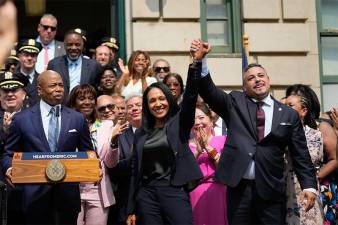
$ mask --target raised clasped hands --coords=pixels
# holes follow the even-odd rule
[[[300,200],[301,204],[306,212],[308,211],[314,206],[316,198],[316,194],[312,192],[308,191],[303,191],[300,197]]]
[[[205,56],[206,55],[210,52],[211,48],[210,44],[206,42],[204,42],[200,39],[196,39],[192,41],[190,48],[190,53],[193,59],[196,60],[202,60]]]

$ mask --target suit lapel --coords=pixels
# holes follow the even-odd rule
[[[139,140],[136,144],[136,149],[134,149],[138,152],[136,152],[138,157],[138,169],[140,172],[142,163],[143,150],[143,147],[145,143],[147,135],[148,134],[144,133],[139,137],[138,141]]]
[[[273,115],[271,131],[276,130],[280,122],[282,114],[283,114],[283,110],[279,102],[274,99],[273,98],[274,102],[274,106]]]
[[[62,70],[62,73],[60,74],[64,74],[64,80],[65,86],[69,87],[68,88],[68,91],[70,86],[69,76],[69,72],[68,65],[67,56],[65,56],[67,55],[63,56],[63,60],[61,60],[61,66],[60,66]]]
[[[81,73],[80,84],[83,84],[88,83],[87,80],[88,68],[89,70],[88,60],[86,58],[82,57],[82,62]]]
[[[251,128],[252,132],[255,136],[257,139],[258,137],[256,125],[256,118],[257,106],[252,100],[247,97],[246,98],[246,102],[248,111],[251,124]]]
[[[68,115],[69,112],[67,108],[65,108],[62,104],[61,109],[61,124],[59,136],[57,145],[59,149],[59,146],[62,146],[62,141],[66,139],[64,138],[68,131],[68,126],[70,123],[70,119]]]
[[[50,148],[48,143],[47,136],[44,131],[41,114],[40,108],[40,104],[37,104],[31,108],[32,116],[32,123],[36,129],[35,129],[38,134],[37,137],[41,137],[41,140],[44,145],[44,149],[50,151]]]

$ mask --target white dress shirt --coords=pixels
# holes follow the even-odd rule
[[[51,41],[48,45],[44,45],[41,41],[40,36],[35,40],[40,43],[41,43],[42,47],[42,49],[39,53],[37,59],[36,65],[35,68],[38,73],[41,73],[46,70],[45,65],[45,47],[47,47],[48,51],[48,59],[49,61],[53,59],[54,58],[55,50],[55,40]]]

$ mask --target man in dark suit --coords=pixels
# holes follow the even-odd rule
[[[93,149],[90,139],[88,125],[83,115],[62,105],[64,91],[62,78],[57,72],[51,71],[45,71],[38,77],[38,91],[41,98],[40,102],[31,108],[21,111],[14,116],[5,148],[3,167],[5,173],[8,181],[11,182],[12,176],[12,159],[14,151],[23,152],[48,152],[57,151],[61,152],[72,151],[83,151]],[[23,185],[23,207],[27,224],[54,224],[56,221],[59,224],[76,224],[78,214],[80,210],[80,200],[79,185],[75,183],[62,183],[58,184],[32,185]]]
[[[24,39],[19,42],[17,47],[18,51],[18,57],[19,59],[20,65],[17,70],[22,74],[26,76],[29,81],[29,82],[25,88],[27,95],[24,103],[24,107],[26,108],[30,107],[35,104],[39,101],[39,97],[37,91],[37,78],[39,74],[39,73],[36,72],[35,68],[37,60],[37,57],[42,48],[41,44],[33,39]]]
[[[207,67],[206,57],[202,61],[201,81],[199,83],[199,93],[206,103],[219,115],[224,119],[228,129],[227,140],[215,174],[215,180],[228,185],[227,193],[228,203],[228,219],[230,224],[284,224],[285,216],[285,181],[283,176],[284,166],[284,155],[286,146],[292,157],[294,168],[303,190],[303,206],[307,211],[312,207],[316,198],[316,192],[317,186],[315,170],[310,158],[302,125],[297,113],[289,107],[278,102],[269,94],[270,88],[270,79],[263,67],[258,64],[249,65],[243,75],[243,92],[233,91],[229,94],[217,88],[212,80]],[[196,39],[191,46],[191,55],[206,55],[210,49],[209,44]]]
[[[134,134],[136,130],[141,127],[142,111],[142,96],[132,96],[126,101],[127,113],[127,120],[129,123],[130,127],[125,130],[118,138],[118,144],[120,152],[118,164],[111,170],[112,179],[116,187],[114,194],[116,198],[116,205],[113,206],[113,214],[117,214],[113,219],[117,220],[116,224],[124,224],[127,218],[126,211],[126,207],[128,198],[128,194],[131,172],[130,164],[130,160],[132,153],[132,147],[134,139]]]
[[[65,55],[65,51],[64,44],[65,43],[55,40],[55,37],[57,33],[57,20],[55,16],[51,14],[44,14],[41,18],[37,28],[39,35],[36,40],[42,44],[42,49],[37,58],[36,72],[41,73],[46,70],[49,61],[59,56]]]
[[[82,84],[89,84],[95,87],[97,75],[100,73],[101,68],[99,63],[92,59],[88,59],[82,56],[84,45],[84,41],[82,35],[75,30],[71,30],[66,33],[64,41],[66,51],[66,55],[58,57],[50,61],[48,65],[48,70],[53,70],[59,73],[63,79],[64,85],[65,95],[65,99],[67,98],[70,91],[76,86]]]

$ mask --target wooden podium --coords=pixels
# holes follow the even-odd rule
[[[100,164],[95,152],[93,151],[89,151],[85,152],[18,152],[14,153],[12,163],[13,170],[12,171],[12,181],[14,184],[27,183],[48,183],[71,182],[96,182],[100,180]]]

